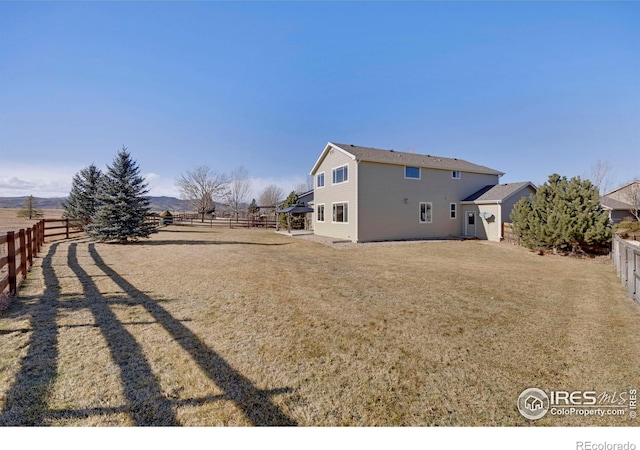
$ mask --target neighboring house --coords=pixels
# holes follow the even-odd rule
[[[329,142],[310,171],[315,183],[313,224],[315,234],[356,242],[391,240],[441,238],[463,236],[475,236],[486,239],[499,240],[502,232],[502,221],[509,217],[511,205],[521,198],[517,194],[527,195],[536,188],[530,183],[510,184],[494,191],[488,187],[497,187],[502,172],[458,159],[333,143]],[[489,212],[493,214],[494,229],[492,227]]]
[[[620,201],[604,196],[600,198],[600,203],[603,209],[608,212],[610,221],[614,223],[619,223],[625,221],[633,221],[634,218],[631,212],[631,205],[624,202]]]
[[[301,193],[298,194],[298,202],[299,204],[303,204],[306,206],[313,206],[314,200],[314,190],[312,189],[305,192]]]
[[[602,196],[600,202],[603,208],[609,212],[609,217],[612,222],[617,223],[624,221],[631,221],[635,220],[632,211],[637,207],[640,202],[640,180],[636,180],[612,191]]]

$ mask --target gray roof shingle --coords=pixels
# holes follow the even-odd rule
[[[624,202],[613,199],[603,195],[600,199],[600,204],[604,207],[608,209],[615,210],[629,210],[633,207],[631,205]]]
[[[494,201],[502,201],[531,183],[529,182],[518,182],[516,183],[511,183],[496,185],[488,185],[462,200],[464,202],[479,201],[477,202]]]
[[[415,166],[427,168],[486,174],[497,175],[503,175],[503,172],[498,171],[485,166],[477,165],[461,159],[427,155],[366,147],[357,146],[349,144],[342,144],[331,142],[331,144],[353,155],[359,160],[370,162]]]

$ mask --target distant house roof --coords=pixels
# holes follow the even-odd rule
[[[313,208],[303,205],[298,204],[298,205],[293,206],[282,209],[277,210],[277,213],[302,213],[313,212],[314,210]]]
[[[600,197],[600,203],[603,208],[611,210],[629,210],[633,207],[631,205],[624,202],[613,199],[606,196]]]
[[[480,203],[489,202],[494,203],[501,202],[514,195],[528,186],[529,186],[536,190],[536,187],[530,182],[517,182],[515,183],[510,183],[495,185],[488,185],[462,200],[462,202],[473,202]]]
[[[626,189],[631,186],[636,184],[640,185],[640,180],[635,180],[631,182],[630,182],[615,189],[609,192],[602,197],[607,197],[619,191]]]
[[[298,204],[303,204],[308,205],[308,204],[313,202],[314,198],[314,189],[312,189],[305,192],[297,193],[298,197]],[[286,200],[287,199],[282,199],[275,204],[278,209],[282,207],[282,206]]]
[[[349,155],[356,160],[361,161],[400,165],[405,165],[436,169],[496,175],[503,176],[503,172],[456,158],[451,158],[381,149],[329,142],[313,167],[311,174],[314,174],[328,152],[333,148],[337,149]]]

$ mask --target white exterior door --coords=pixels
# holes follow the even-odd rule
[[[477,216],[475,211],[465,211],[465,236],[469,236],[476,237],[476,226]]]

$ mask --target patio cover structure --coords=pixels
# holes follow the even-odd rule
[[[277,215],[276,226],[276,231],[279,231],[279,220],[280,214],[287,214],[287,228],[289,233],[291,233],[291,218],[292,214],[306,214],[314,211],[314,209],[310,207],[303,205],[298,204],[298,205],[293,206],[281,209],[276,211]],[[307,228],[306,219],[305,221],[305,229]]]

